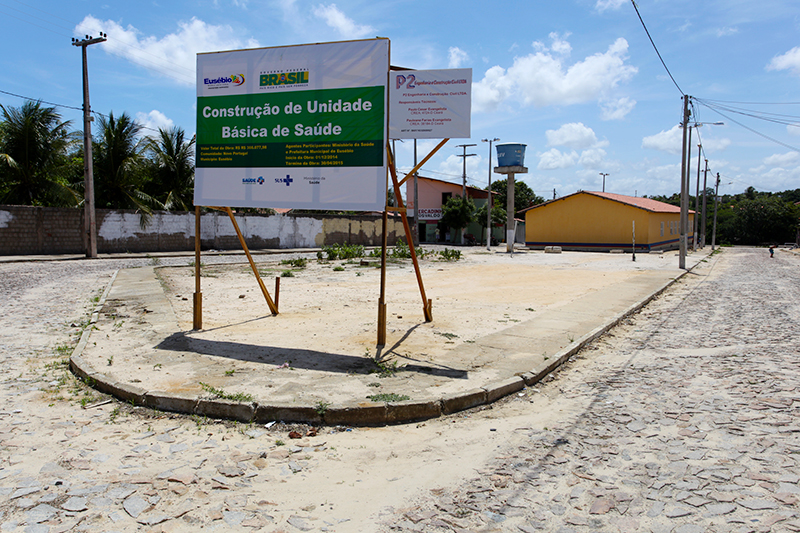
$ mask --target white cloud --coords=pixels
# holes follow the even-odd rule
[[[593,130],[582,123],[570,123],[562,125],[558,130],[546,130],[547,146],[565,146],[575,149],[582,149],[594,146],[597,142],[597,138]]]
[[[716,33],[717,37],[721,37],[733,35],[738,33],[738,28],[732,27],[734,28],[728,27],[724,27],[722,28],[717,28]]]
[[[774,154],[768,157],[764,158],[763,163],[768,166],[785,166],[789,164],[794,163],[800,160],[800,155],[796,152],[789,152],[782,154]]]
[[[601,103],[602,113],[601,118],[604,120],[622,120],[627,114],[631,112],[636,104],[636,101],[626,97],[625,97],[614,100],[609,100]]]
[[[557,32],[553,32],[549,34],[549,36],[553,42],[551,46],[552,51],[557,54],[566,56],[570,55],[572,49],[570,44],[565,40],[572,34],[568,32],[562,38]]]
[[[335,4],[323,5],[321,4],[314,8],[314,15],[325,21],[328,26],[338,31],[343,38],[352,39],[357,39],[374,36],[376,31],[373,27],[366,25],[358,25],[351,19],[344,14]]]
[[[680,178],[681,168],[680,164],[672,164],[649,168],[646,173],[649,177],[660,182],[670,183],[669,189],[670,188],[674,189],[676,187],[672,184],[676,182],[679,189],[681,180]]]
[[[666,131],[662,131],[657,134],[643,138],[642,147],[652,149],[663,151],[673,154],[679,154],[682,152],[683,130],[677,125]]]
[[[173,33],[160,37],[142,35],[140,31],[131,25],[124,27],[112,20],[103,21],[89,15],[75,27],[76,36],[97,35],[101,30],[108,35],[108,41],[98,46],[108,53],[122,57],[139,66],[184,85],[192,85],[196,83],[195,72],[197,52],[258,47],[258,42],[252,39],[244,41],[237,36],[237,32],[229,26],[222,25],[218,26],[212,25],[196,18],[178,23],[178,29]]]
[[[591,148],[593,149],[586,150],[582,152],[578,161],[579,164],[588,169],[598,169],[604,162],[606,154],[605,150],[598,148]]]
[[[138,112],[136,115],[136,122],[148,129],[144,131],[144,135],[151,136],[155,135],[156,131],[151,130],[166,129],[174,127],[174,122],[161,112],[154,109],[148,113]]]
[[[637,72],[636,68],[625,64],[628,47],[627,40],[619,38],[603,53],[597,53],[571,65],[566,65],[561,54],[565,49],[565,42],[560,37],[554,40],[554,47],[549,50],[540,50],[526,56],[515,58],[513,64],[507,70],[499,66],[494,66],[488,69],[481,80],[473,84],[473,105],[475,111],[492,111],[505,102],[514,101],[538,107],[550,105],[570,105],[605,99],[610,91],[621,83],[627,81]]]
[[[456,47],[449,47],[449,54],[448,68],[458,68],[462,66],[469,58],[468,54],[464,51]]]
[[[595,8],[600,12],[610,9],[618,9],[628,2],[626,0],[597,0]]]
[[[731,143],[730,139],[726,138],[717,139],[706,136],[702,136],[702,142],[703,148],[705,152],[717,152],[725,150]],[[693,138],[693,150],[696,149],[696,143]]]
[[[539,154],[540,160],[537,167],[540,170],[548,170],[568,168],[574,166],[578,160],[579,157],[577,152],[573,151],[569,153],[563,153],[557,149],[554,148],[550,150]]]
[[[775,56],[766,67],[767,70],[789,70],[796,75],[800,75],[800,47],[795,47],[781,55]]]
[[[794,124],[792,125],[787,125],[786,129],[788,134],[794,136],[800,136],[800,124]]]

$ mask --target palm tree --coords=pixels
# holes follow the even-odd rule
[[[77,205],[81,199],[79,194],[67,185],[70,168],[68,153],[75,144],[76,137],[68,131],[69,121],[63,122],[54,107],[43,107],[40,101],[28,101],[19,108],[1,106],[3,121],[0,125],[0,202],[9,204],[58,206]]]
[[[184,130],[178,127],[172,127],[167,129],[160,128],[156,137],[150,139],[147,146],[152,155],[153,171],[149,189],[154,197],[158,198],[167,210],[177,209],[187,211],[192,209],[193,205],[194,177],[194,153],[193,148],[195,141],[195,136],[187,143]]]
[[[96,207],[119,209],[136,209],[143,215],[143,225],[154,208],[161,207],[158,202],[143,191],[147,180],[144,153],[147,142],[139,136],[142,128],[125,112],[117,118],[111,112],[108,117],[101,117],[99,124],[99,139],[94,144],[94,169],[96,200]]]

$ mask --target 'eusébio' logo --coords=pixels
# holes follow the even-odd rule
[[[209,86],[209,88],[221,88],[229,86],[229,85],[238,86],[242,85],[245,81],[245,76],[242,74],[234,74],[230,75],[225,75],[215,78],[204,78],[204,85]]]

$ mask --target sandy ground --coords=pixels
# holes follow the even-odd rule
[[[475,476],[494,476],[485,465],[529,442],[527,434],[575,426],[596,400],[593,394],[568,394],[576,384],[557,378],[492,406],[418,424],[366,429],[322,428],[317,435],[290,440],[290,429],[305,435],[309,428],[300,426],[257,427],[154,412],[104,399],[63,372],[63,348],[72,345],[87,312],[117,267],[153,264],[152,259],[126,262],[63,263],[37,266],[3,265],[2,291],[8,302],[0,314],[4,368],[0,412],[3,468],[0,472],[2,527],[4,531],[198,531],[379,531]],[[675,269],[675,254],[637,256],[602,254],[484,254],[475,252],[457,264],[428,262],[423,273],[429,297],[434,299],[434,323],[423,324],[414,275],[408,267],[390,268],[388,296],[391,341],[409,334],[403,348],[437,356],[445,343],[467,341],[585,292],[650,268]],[[265,330],[265,340],[304,346],[312,339],[327,350],[374,355],[378,278],[375,268],[346,265],[343,272],[311,260],[307,268],[281,281],[281,312],[305,316],[307,331],[300,333],[275,327],[282,317],[266,317],[266,306],[244,266],[211,267],[203,280],[206,330],[228,327],[232,320]],[[187,268],[176,265],[163,274],[182,328],[190,329],[193,280]],[[593,369],[591,359],[575,363],[604,379],[618,379],[630,354],[616,352],[613,343],[602,350],[602,369]],[[662,324],[658,315],[622,326],[614,333],[621,338]],[[263,268],[277,272],[286,268],[277,260]],[[344,323],[356,325],[355,330],[342,331]]]

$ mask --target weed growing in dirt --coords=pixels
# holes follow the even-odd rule
[[[289,265],[295,268],[299,268],[301,269],[307,266],[307,258],[296,258],[294,259],[290,259],[282,260],[281,263],[283,265]]]
[[[455,262],[460,260],[462,255],[460,250],[452,249],[445,248],[444,250],[439,252],[439,256],[441,260],[451,262]]]
[[[370,395],[366,397],[375,402],[395,402],[408,400],[411,398],[406,395],[399,395],[395,393],[379,393],[381,394]]]
[[[342,244],[335,244],[328,246],[323,246],[322,251],[317,253],[318,260],[322,260],[323,253],[327,256],[327,261],[333,261],[338,259],[345,260],[364,257],[365,253],[365,249],[363,245]]]
[[[205,391],[220,399],[225,399],[238,402],[252,402],[253,398],[251,394],[247,393],[229,393],[221,389],[216,388],[200,381],[201,388]]]
[[[323,417],[327,411],[330,404],[329,402],[322,401],[318,401],[315,406],[315,410],[317,414]]]
[[[391,363],[385,362],[374,361],[376,367],[369,372],[372,373],[377,373],[380,378],[392,377],[397,373],[398,369],[397,365],[397,361],[392,361]]]

